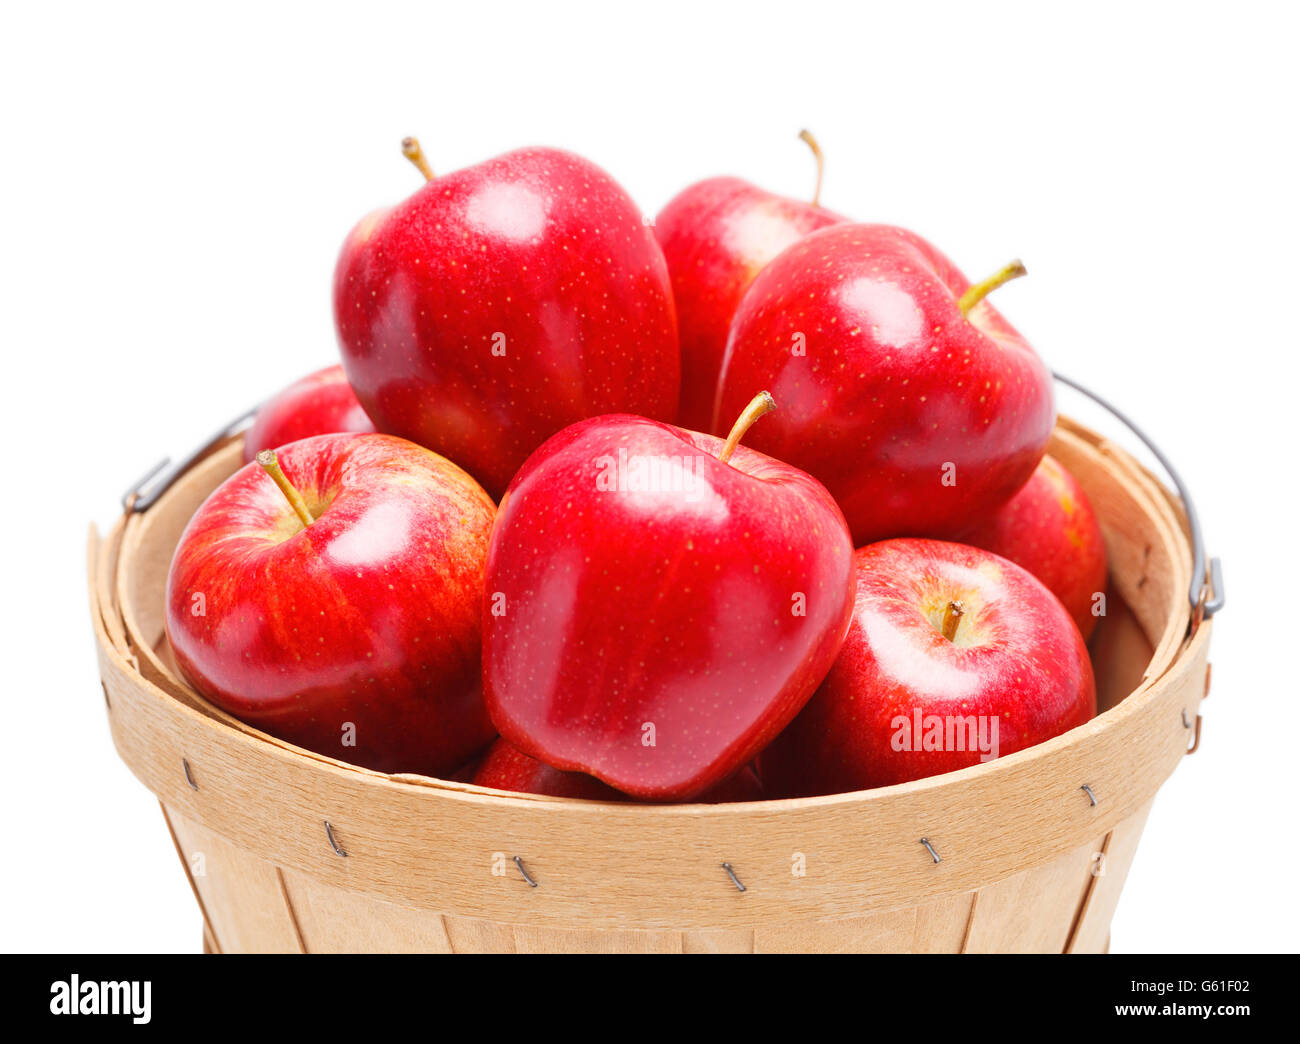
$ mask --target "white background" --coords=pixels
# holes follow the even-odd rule
[[[1032,275],[999,291],[999,306],[1054,366],[1111,395],[1166,445],[1197,494],[1213,549],[1225,559],[1229,604],[1214,631],[1215,682],[1202,747],[1161,790],[1114,925],[1114,950],[1286,950],[1297,940],[1296,749],[1300,608],[1296,524],[1298,213],[1296,15],[1279,5],[781,4],[436,5],[7,5],[0,19],[0,379],[9,440],[4,459],[0,865],[0,948],[48,950],[196,950],[201,922],[154,801],[115,756],[107,730],[84,594],[83,553],[88,523],[111,524],[122,488],[163,454],[181,454],[251,402],[336,357],[329,300],[331,271],[344,233],[363,212],[414,191],[420,180],[397,151],[402,135],[419,134],[436,167],[448,171],[525,143],[567,146],[606,166],[651,213],[697,177],[732,172],[793,196],[811,191],[813,167],[796,131],[813,127],[830,158],[822,201],[842,213],[915,227],[975,276],[1019,255]],[[1094,419],[1063,393],[1062,408]]]

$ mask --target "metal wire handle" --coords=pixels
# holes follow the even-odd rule
[[[1217,557],[1208,559],[1199,517],[1192,496],[1175,467],[1161,450],[1132,419],[1103,397],[1056,371],[1052,373],[1056,380],[1078,392],[1106,410],[1130,430],[1154,456],[1172,481],[1184,507],[1192,539],[1193,569],[1188,596],[1195,623],[1199,623],[1199,618],[1209,618],[1222,608],[1225,600],[1221,561]]]
[[[1054,378],[1099,405],[1126,426],[1150,451],[1170,478],[1184,506],[1192,539],[1193,569],[1188,597],[1196,625],[1203,618],[1210,618],[1223,607],[1225,600],[1221,561],[1217,557],[1207,559],[1202,529],[1194,502],[1178,471],[1163,452],[1132,419],[1107,400],[1059,372],[1053,372]],[[125,511],[138,513],[147,510],[188,469],[215,446],[243,429],[260,408],[255,406],[233,420],[199,447],[177,463],[165,458],[151,469],[124,494],[122,503]]]
[[[122,498],[122,506],[129,513],[141,513],[153,505],[183,473],[220,443],[244,429],[260,408],[260,404],[247,410],[178,462],[165,457],[129,488]]]

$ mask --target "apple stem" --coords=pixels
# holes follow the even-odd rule
[[[809,146],[815,158],[817,171],[815,190],[810,204],[815,207],[820,206],[819,202],[824,172],[824,155],[820,146],[811,131],[804,129],[799,132],[799,138]]]
[[[305,528],[311,525],[315,520],[301,494],[292,484],[285,475],[274,452],[268,449],[259,452],[256,456],[256,461],[272,479],[284,495]]]
[[[962,602],[953,600],[949,602],[945,610],[942,623],[942,636],[951,643],[954,639],[960,622],[966,610]]]
[[[403,154],[423,175],[427,181],[433,180],[435,176],[434,172],[425,155],[417,138],[413,137],[407,137],[402,140],[401,146]]]
[[[741,413],[732,428],[719,455],[720,462],[727,463],[747,431],[757,419],[776,408],[776,404],[770,393],[765,390],[756,395]]]
[[[959,298],[957,305],[963,316],[968,315],[973,308],[990,293],[1007,282],[1027,274],[1027,270],[1021,260],[1017,259],[1011,262],[983,281],[971,285]]]

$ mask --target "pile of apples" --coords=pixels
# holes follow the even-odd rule
[[[379,771],[418,773],[509,790],[604,800],[737,801],[862,790],[961,768],[1041,742],[1096,715],[1094,682],[1085,641],[1105,603],[1106,553],[1096,517],[1077,481],[1044,452],[1055,420],[1050,371],[987,297],[1024,269],[1017,263],[974,285],[932,244],[903,228],[861,223],[728,177],[700,181],[674,198],[651,224],[612,177],[580,156],[549,148],[527,148],[438,177],[412,138],[402,146],[427,180],[407,201],[366,216],[346,238],[336,269],[333,303],[343,363],[307,377],[264,405],[245,438],[245,465],[209,496],[185,529],[168,574],[166,628],[179,668],[202,695],[242,720],[295,744]]]

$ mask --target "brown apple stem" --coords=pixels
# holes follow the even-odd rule
[[[824,170],[824,155],[820,146],[813,134],[808,129],[802,129],[799,134],[799,138],[807,144],[813,153],[816,163],[817,172],[815,189],[811,202],[811,206],[818,207],[823,180]]]
[[[954,600],[949,602],[945,610],[942,623],[942,636],[950,642],[954,640],[960,621],[965,611],[963,603]]]
[[[973,284],[962,294],[957,303],[960,310],[964,317],[982,300],[990,293],[1007,282],[1027,274],[1027,270],[1022,262],[1017,258],[983,281]]]
[[[292,484],[285,475],[274,452],[268,449],[260,451],[256,457],[256,461],[272,479],[284,495],[305,528],[311,525],[315,520],[301,494]]]
[[[435,176],[434,172],[425,155],[417,138],[413,137],[405,137],[401,144],[403,155],[422,173],[426,180],[431,181]]]
[[[757,419],[776,408],[776,404],[770,393],[765,390],[756,395],[745,408],[734,424],[719,455],[719,460],[723,463],[727,463],[747,431]]]

